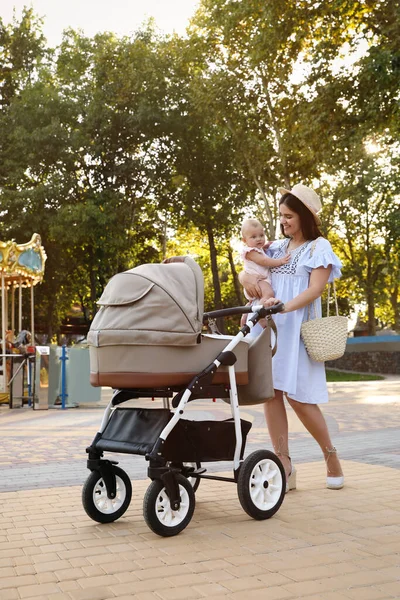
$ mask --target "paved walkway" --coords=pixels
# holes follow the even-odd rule
[[[289,410],[292,455],[298,467],[298,489],[287,495],[281,508],[271,520],[261,522],[250,519],[241,508],[234,484],[203,480],[196,494],[197,504],[193,519],[185,531],[175,538],[159,538],[147,528],[142,515],[143,497],[149,482],[146,478],[146,463],[142,457],[115,455],[134,481],[132,503],[121,520],[109,525],[98,525],[88,518],[81,505],[81,489],[87,474],[85,448],[91,441],[100,423],[104,408],[82,406],[78,409],[41,411],[0,409],[0,600],[35,598],[42,600],[177,600],[189,598],[274,599],[310,598],[323,600],[400,598],[400,377],[383,381],[330,384],[331,400],[324,410],[335,444],[339,449],[346,475],[346,487],[339,492],[324,489],[324,468],[318,448]],[[260,407],[249,407],[242,411],[242,417],[254,422],[245,453],[261,447],[271,448]],[[192,418],[221,418],[229,416],[229,408],[225,404],[202,401],[189,405]],[[231,472],[231,463],[214,463],[212,470]],[[104,391],[102,405],[110,394]]]

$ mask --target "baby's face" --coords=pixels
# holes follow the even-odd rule
[[[262,248],[266,243],[264,230],[262,226],[249,226],[246,230],[244,235],[243,240],[248,247],[252,247]]]

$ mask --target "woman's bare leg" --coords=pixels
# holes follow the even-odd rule
[[[287,476],[291,473],[291,463],[289,457],[288,426],[287,414],[283,398],[283,392],[279,390],[275,390],[275,395],[273,399],[271,399],[264,403],[264,411],[268,429],[275,453],[278,454],[284,467]]]
[[[338,456],[334,453],[327,453],[333,446],[325,419],[318,405],[298,402],[288,397],[288,401],[291,406],[300,420],[319,445],[327,462],[328,475],[332,477],[338,477],[343,475]]]

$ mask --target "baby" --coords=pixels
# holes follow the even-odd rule
[[[261,303],[270,298],[274,297],[274,293],[271,286],[271,279],[269,269],[271,267],[281,266],[290,260],[290,254],[278,259],[274,259],[267,256],[263,250],[269,246],[266,242],[264,229],[261,223],[256,219],[249,218],[244,220],[241,230],[243,245],[241,255],[244,265],[245,272],[257,275],[259,279],[258,283],[260,287],[262,295],[260,301]],[[254,300],[254,298],[249,298],[245,290],[245,295],[248,300]]]

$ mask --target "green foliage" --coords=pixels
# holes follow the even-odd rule
[[[38,319],[52,337],[72,303],[78,300],[89,323],[105,283],[115,273],[144,262],[160,261],[166,254],[194,253],[205,274],[207,309],[242,303],[230,241],[245,214],[253,214],[263,220],[271,238],[275,236],[277,216],[276,189],[281,185],[290,186],[300,181],[316,188],[323,198],[324,231],[345,265],[339,288],[340,304],[347,314],[356,306],[367,313],[371,333],[377,321],[400,330],[399,117],[399,3],[376,0],[337,0],[310,4],[307,0],[244,1],[202,0],[186,38],[158,36],[150,24],[127,39],[101,32],[91,39],[68,28],[58,49],[47,49],[41,22],[29,8],[8,26],[0,20],[0,183],[1,237],[27,241],[35,230],[40,233],[48,256],[45,279],[36,291]],[[226,325],[235,332],[236,322]]]
[[[334,369],[326,369],[326,377],[328,382],[336,382],[359,381],[369,381],[384,380],[385,377],[378,375],[364,374],[351,372],[332,370]]]
[[[209,248],[207,235],[202,234],[199,228],[192,226],[190,227],[181,227],[176,230],[173,238],[167,242],[167,256],[190,256],[198,263],[202,270],[204,275],[204,303],[205,311],[211,311],[216,309],[213,281]],[[224,243],[217,248],[218,256],[218,277],[220,282],[221,296],[221,300],[220,307],[224,308],[232,306],[239,306],[245,304],[244,297],[240,298],[240,303],[234,291],[233,279],[234,275],[230,264],[227,245]],[[224,319],[224,328],[227,333],[237,334],[239,323],[239,318]]]

